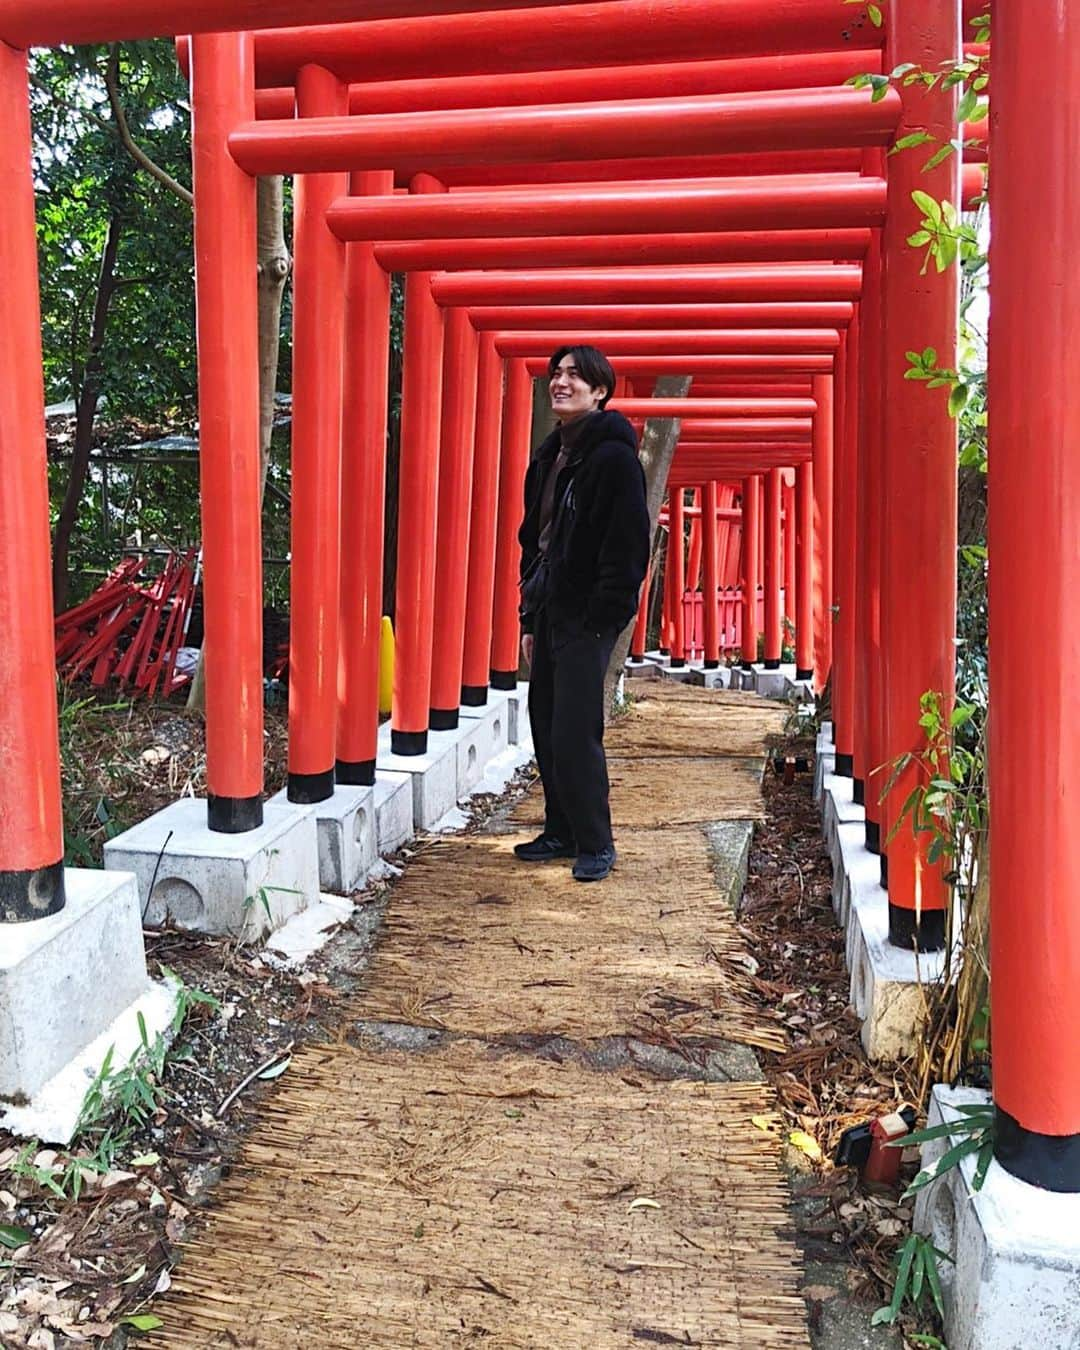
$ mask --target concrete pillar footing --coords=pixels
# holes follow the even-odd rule
[[[267,802],[261,827],[238,835],[213,832],[207,828],[205,800],[183,797],[105,844],[105,866],[135,873],[147,925],[157,927],[169,921],[184,929],[240,937],[247,941],[258,941],[319,898],[319,850],[315,808]]]
[[[125,1064],[141,1043],[137,1013],[141,1013],[150,1039],[168,1028],[176,1006],[172,987],[150,981],[145,959],[139,898],[135,878],[130,873],[70,868],[65,873],[67,905],[60,913],[23,924],[5,925],[0,950],[0,1127],[21,1135],[66,1145],[74,1134],[85,1095],[112,1046],[115,1067]]]
[[[977,1158],[971,1155],[917,1195],[914,1229],[931,1237],[935,1245],[954,1259],[938,1263],[945,1308],[945,1331],[950,1350],[1006,1350],[1037,1345],[1042,1350],[1072,1350],[1080,1321],[1080,1195],[1051,1193],[1018,1180],[993,1161],[980,1191],[971,1188]],[[988,1102],[988,1093],[974,1088],[949,1088],[938,1085],[933,1090],[927,1125],[936,1126],[958,1117],[957,1107]],[[922,1146],[922,1165],[926,1167],[960,1139],[940,1138]]]
[[[360,889],[379,854],[376,823],[374,788],[339,784],[331,797],[311,806],[296,808],[309,811],[316,819],[318,848],[319,882],[321,891],[339,895],[349,895]],[[268,805],[292,806],[283,790],[269,799]]]

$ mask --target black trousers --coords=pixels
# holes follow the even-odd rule
[[[545,793],[545,831],[567,842],[576,842],[579,852],[596,853],[612,844],[607,767],[603,744],[604,722],[604,680],[617,632],[588,632],[580,620],[551,619],[543,608],[536,617],[529,697],[529,712],[535,751]]]

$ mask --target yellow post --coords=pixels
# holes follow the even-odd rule
[[[379,679],[379,714],[390,714],[392,710],[395,656],[395,640],[392,620],[387,616],[383,616],[381,621]]]

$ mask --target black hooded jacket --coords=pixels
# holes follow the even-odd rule
[[[551,534],[547,552],[548,576],[545,607],[553,620],[582,621],[588,629],[598,632],[623,629],[636,612],[640,587],[646,575],[650,545],[644,474],[638,457],[636,437],[628,420],[616,410],[592,413],[555,487]],[[562,445],[558,428],[536,449],[525,478],[525,517],[518,536],[522,547],[521,576],[530,577],[539,562],[538,541],[540,506],[545,478]],[[521,619],[524,632],[533,632],[535,617],[523,603]]]

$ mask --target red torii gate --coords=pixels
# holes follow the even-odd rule
[[[626,355],[838,353],[861,372],[858,414],[848,407],[842,425],[861,429],[854,473],[843,469],[847,524],[859,522],[844,570],[854,583],[853,699],[847,721],[838,708],[838,742],[860,781],[911,745],[917,697],[929,686],[951,693],[954,447],[946,420],[907,398],[902,352],[929,344],[948,352],[955,328],[955,279],[923,276],[902,243],[912,228],[911,190],[961,200],[958,156],[924,175],[912,156],[896,156],[882,174],[754,175],[689,185],[668,183],[391,195],[392,184],[355,181],[349,197],[342,171],[306,175],[300,209],[312,307],[330,304],[324,277],[346,263],[338,241],[360,241],[367,287],[384,258],[413,239],[445,268],[490,235],[514,234],[519,259],[548,232],[608,234],[884,227],[861,252],[810,256],[865,257],[859,343],[793,346],[754,333],[673,334],[679,346],[628,333]],[[1068,372],[1075,359],[1077,284],[1066,250],[1077,190],[1066,156],[1071,136],[1033,138],[1029,128],[1076,116],[1050,104],[1074,67],[1080,20],[1055,7],[998,0],[998,26],[1008,57],[995,65],[993,129],[1001,207],[995,226],[995,332],[1002,342],[990,373],[998,431],[991,465],[992,530],[1010,555],[992,582],[996,711],[991,754],[1004,828],[995,838],[995,880],[1008,902],[995,905],[994,944],[1000,1160],[1020,1177],[1065,1189],[1080,1189],[1080,1092],[1066,1055],[1080,1021],[1080,936],[1068,907],[1054,908],[1054,942],[1030,942],[1045,929],[1024,871],[1035,851],[1065,891],[1079,856],[1066,806],[1074,797],[1075,757],[1061,751],[1067,714],[1062,680],[1043,693],[1040,752],[1029,754],[1028,692],[1014,667],[1036,635],[1065,669],[1072,640],[1067,608],[1077,580],[1070,485],[1077,416]],[[258,815],[262,781],[258,662],[239,636],[258,630],[257,424],[254,391],[254,291],[233,284],[252,252],[254,181],[226,152],[231,135],[256,123],[255,83],[296,88],[303,116],[343,118],[351,99],[345,80],[417,78],[425,57],[447,76],[587,66],[594,53],[565,36],[590,18],[604,25],[606,60],[633,63],[646,30],[651,60],[675,62],[727,52],[755,59],[772,50],[832,53],[837,36],[834,0],[804,0],[797,23],[780,23],[766,0],[743,0],[718,11],[705,0],[680,0],[663,24],[643,0],[578,5],[542,30],[511,0],[500,16],[452,13],[438,21],[401,17],[471,8],[454,0],[324,0],[317,9],[327,28],[193,38],[201,407],[204,442],[208,633],[238,660],[219,663],[208,705],[212,816],[221,830],[248,827]],[[242,29],[257,20],[253,1],[135,4],[130,0],[8,0],[0,5],[0,156],[10,193],[0,250],[9,286],[0,301],[0,450],[6,483],[0,529],[8,578],[0,607],[0,639],[10,708],[2,722],[14,784],[0,811],[0,865],[6,905],[33,897],[39,914],[62,907],[61,839],[47,580],[47,522],[24,46],[169,34],[178,27]],[[944,899],[938,871],[903,830],[886,847],[893,941],[933,945]],[[933,67],[958,50],[954,8],[938,0],[892,4],[884,69],[913,56]],[[542,351],[543,333],[478,338],[479,360],[511,356],[507,411],[520,413],[529,378],[521,358]],[[902,90],[898,134],[925,127],[949,140],[955,132],[953,94]],[[430,424],[442,407],[414,378],[407,407]],[[411,312],[435,305],[423,269],[410,272]],[[416,370],[437,352],[421,322],[410,337]],[[329,438],[331,412],[309,397],[310,435]],[[1050,396],[1030,405],[1027,369],[1049,372]],[[262,0],[257,22],[290,23],[294,7]],[[1030,217],[1045,221],[1043,253],[1033,264],[1026,242]],[[1046,986],[1056,1025],[1026,992],[1031,973]],[[879,34],[868,24],[853,28],[851,47],[878,50]],[[884,838],[892,821],[867,800],[868,822]],[[312,489],[330,462],[317,452],[306,462]],[[808,528],[813,501],[801,482],[796,513]],[[1040,803],[1037,827],[1026,826],[1025,790]],[[822,485],[817,499],[822,527],[835,496]],[[330,392],[331,373],[321,366],[309,387]],[[318,760],[296,778],[325,779]],[[596,256],[568,245],[561,261]],[[333,569],[311,540],[313,566]],[[851,375],[836,384],[853,405]]]

